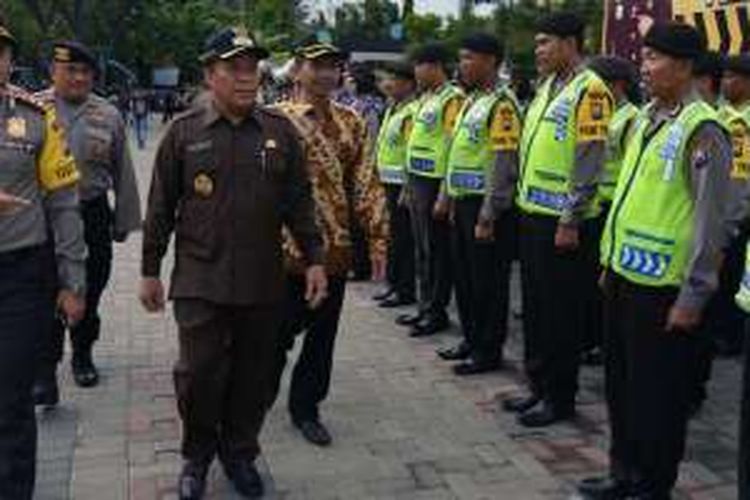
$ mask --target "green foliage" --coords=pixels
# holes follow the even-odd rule
[[[401,13],[395,0],[350,0],[337,9],[334,19],[318,18],[312,21],[304,6],[312,3],[299,0],[2,0],[0,11],[20,41],[22,58],[31,61],[47,54],[44,50],[53,39],[78,37],[108,55],[137,70],[146,81],[151,67],[163,64],[176,64],[188,75],[199,76],[198,58],[206,37],[220,26],[245,24],[276,53],[283,54],[305,34],[320,28],[331,29],[337,38],[381,39],[389,37],[391,25],[403,21],[406,40],[410,46],[437,39],[444,40],[454,48],[465,34],[478,30],[494,32],[504,41],[509,57],[514,63],[529,67],[533,67],[533,41],[536,21],[553,6],[577,11],[587,20],[589,49],[597,52],[600,43],[603,2],[587,0],[549,0],[541,3],[537,0],[516,0],[501,2],[491,17],[476,17],[469,8],[462,11],[458,18],[443,19],[433,14],[418,14],[414,12],[414,0],[405,0]]]

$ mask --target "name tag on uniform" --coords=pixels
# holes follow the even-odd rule
[[[17,139],[25,138],[27,133],[26,120],[21,117],[13,117],[8,120],[7,125],[7,132],[8,136],[12,138]]]

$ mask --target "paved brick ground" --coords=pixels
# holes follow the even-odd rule
[[[572,498],[575,479],[606,468],[606,421],[601,399],[602,377],[597,369],[584,369],[579,420],[532,433],[516,425],[512,418],[499,410],[499,398],[522,387],[517,369],[519,324],[514,324],[510,350],[511,368],[501,373],[458,380],[434,354],[435,347],[456,341],[456,331],[427,340],[411,340],[393,324],[394,313],[377,311],[368,299],[375,289],[370,284],[353,284],[349,289],[337,354],[332,393],[323,414],[335,437],[335,445],[325,451],[308,446],[291,427],[282,403],[271,412],[263,436],[264,456],[261,460],[270,498],[297,499],[561,499]],[[144,500],[176,498],[175,480],[180,464],[178,449],[180,428],[173,395],[171,367],[176,351],[176,333],[170,314],[148,317],[136,301],[140,237],[135,237],[116,250],[115,274],[103,304],[104,329],[96,354],[103,378],[100,388],[81,391],[72,384],[67,363],[61,369],[64,402],[56,411],[40,414],[39,499]],[[680,482],[680,499],[735,499],[739,365],[734,361],[721,361],[716,368],[709,404],[691,428],[691,442]],[[236,498],[217,465],[212,470],[210,498]],[[143,191],[145,196],[154,144],[136,154]]]

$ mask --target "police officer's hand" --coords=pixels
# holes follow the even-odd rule
[[[667,320],[666,331],[676,333],[689,333],[697,329],[700,324],[702,315],[701,314],[701,310],[677,306],[675,305],[670,309]]]
[[[372,281],[383,281],[386,275],[387,259],[385,255],[378,254],[371,256],[371,263]]]
[[[316,309],[324,301],[328,294],[327,290],[328,286],[327,278],[325,270],[322,265],[315,265],[307,268],[306,273],[306,286],[305,299],[310,309]]]
[[[494,240],[494,226],[492,222],[485,219],[480,219],[475,227],[475,240],[487,242]]]
[[[141,281],[139,294],[139,298],[143,306],[147,311],[152,313],[162,311],[165,305],[165,295],[163,285],[159,278],[151,277],[144,277]]]
[[[443,221],[447,219],[450,213],[450,204],[449,200],[441,196],[435,203],[433,207],[433,218],[436,220]]]
[[[578,249],[580,243],[579,238],[579,232],[577,227],[573,225],[559,224],[555,235],[555,246],[558,251],[573,251]]]
[[[57,307],[64,320],[68,326],[73,326],[83,319],[85,312],[85,303],[84,299],[75,293],[69,290],[62,290],[58,293],[57,302]]]
[[[26,206],[30,205],[30,202],[27,200],[10,194],[0,189],[0,215],[6,215],[14,212]]]

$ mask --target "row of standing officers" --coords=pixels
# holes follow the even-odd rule
[[[412,66],[395,66],[384,86],[392,101],[383,121],[377,144],[377,165],[387,193],[391,222],[389,288],[376,297],[386,309],[418,302],[416,314],[398,316],[397,323],[411,327],[411,337],[428,336],[448,328],[447,307],[453,287],[463,339],[457,346],[437,351],[443,359],[459,361],[452,369],[461,376],[501,369],[507,326],[510,262],[520,256],[523,305],[524,360],[529,392],[502,402],[524,427],[541,427],[574,417],[582,347],[601,344],[604,355],[607,404],[612,435],[609,476],[584,480],[578,489],[587,498],[632,498],[658,500],[670,498],[684,451],[688,417],[701,405],[710,368],[713,329],[733,339],[743,335],[733,301],[743,275],[750,172],[750,55],[730,57],[724,82],[726,102],[717,103],[700,94],[696,75],[707,56],[703,40],[694,28],[677,23],[655,24],[645,38],[641,73],[650,101],[640,108],[633,99],[637,75],[630,62],[607,56],[583,60],[584,25],[578,17],[563,12],[541,20],[535,41],[537,68],[541,75],[535,98],[524,111],[510,89],[496,82],[503,55],[500,43],[490,35],[476,34],[462,40],[459,56],[460,89],[449,80],[449,56],[441,45],[428,45],[415,52]]]

